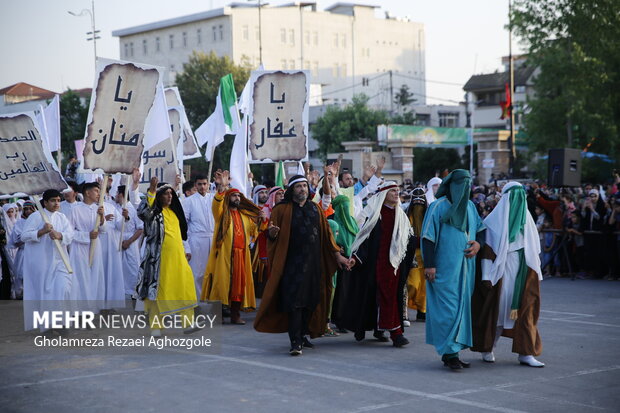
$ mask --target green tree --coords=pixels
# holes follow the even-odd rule
[[[84,138],[89,106],[89,96],[83,104],[79,95],[70,89],[60,96],[60,113],[61,135],[61,150],[65,155],[74,154],[75,150],[74,141]]]
[[[409,85],[403,84],[395,95],[394,98],[394,103],[397,105],[399,112],[407,112],[407,107],[411,104],[418,100],[414,98],[414,94],[409,91]]]
[[[414,180],[425,183],[431,178],[437,175],[447,168],[450,171],[461,168],[469,169],[469,165],[464,165],[456,149],[452,148],[413,148],[414,160]]]
[[[367,107],[368,97],[362,94],[354,96],[350,105],[344,107],[336,106],[332,106],[328,107],[324,115],[317,119],[316,123],[312,127],[313,138],[319,142],[319,151],[322,158],[326,158],[327,153],[339,152],[344,150],[341,144],[344,141],[376,141],[377,125],[388,123],[389,117],[386,111],[373,110]]]
[[[571,147],[582,148],[592,142],[590,151],[608,154],[620,159],[620,56],[620,3],[616,0],[515,0],[512,12],[512,22],[514,30],[528,49],[528,63],[540,69],[534,84],[536,94],[528,102],[530,110],[524,121],[531,148],[541,152],[553,147]]]
[[[229,56],[218,57],[213,51],[208,54],[193,52],[187,63],[183,65],[183,71],[178,73],[175,80],[185,107],[190,123],[194,129],[198,128],[211,114],[214,110],[221,77],[232,73],[238,97],[250,76],[250,69],[248,64],[236,65]],[[224,142],[217,147],[215,153],[213,170],[218,168],[227,169],[229,165],[230,154],[234,140],[231,136],[227,136]],[[205,162],[202,158],[186,161],[191,166],[193,173],[206,173],[208,168]]]

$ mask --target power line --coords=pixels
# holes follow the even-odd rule
[[[395,75],[414,80],[422,81],[430,83],[442,84],[446,85],[457,86],[462,87],[463,85],[464,84],[451,82],[441,81],[429,80],[427,79],[410,76],[406,75],[396,72],[394,72]]]

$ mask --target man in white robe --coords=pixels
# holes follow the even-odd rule
[[[98,207],[99,191],[99,184],[95,182],[83,183],[82,189],[84,200],[73,208],[70,220],[75,232],[74,239],[70,251],[70,261],[74,271],[73,296],[77,300],[81,300],[86,309],[95,310],[102,309],[105,298],[105,276],[103,264],[102,243],[99,235],[106,232],[110,224],[105,219],[105,206]],[[89,253],[91,242],[94,242],[94,253],[92,265],[89,265]],[[94,231],[95,219],[99,215],[99,222],[98,231]]]
[[[60,207],[61,194],[56,190],[48,190],[43,195],[44,212],[49,218],[50,224],[46,224],[40,212],[33,213],[24,224],[21,240],[24,244],[24,255],[29,258],[23,261],[24,286],[24,313],[25,329],[30,330],[34,328],[33,319],[33,310],[58,309],[60,302],[72,299],[73,275],[70,275],[53,241],[58,239],[66,253],[66,246],[72,242],[74,235],[73,227],[67,218],[59,211]],[[46,301],[54,301],[51,303],[43,303]]]
[[[123,234],[122,251],[122,262],[125,291],[126,296],[130,297],[134,295],[138,279],[138,275],[140,263],[140,250],[139,241],[143,232],[143,221],[138,218],[136,210],[131,202],[127,202],[125,208],[123,208],[125,185],[120,185],[115,200],[115,205],[117,212],[121,214],[125,222]]]
[[[209,187],[209,182],[207,178],[203,176],[198,176],[195,180],[195,184],[197,191],[195,194],[185,199],[183,206],[188,226],[188,237],[189,251],[185,251],[192,254],[189,262],[194,276],[197,294],[201,294],[203,278],[211,248],[215,223],[212,211],[212,204],[215,194],[208,191]]]
[[[26,201],[22,207],[22,212],[21,217],[15,224],[12,232],[8,240],[8,247],[16,249],[16,254],[13,263],[13,269],[14,271],[12,283],[12,297],[18,299],[23,297],[23,272],[24,250],[24,243],[21,238],[27,218],[36,210],[34,203],[31,201]]]
[[[70,188],[63,191],[63,195],[64,199],[60,205],[60,210],[68,219],[71,215],[71,212],[74,206],[75,206],[80,202],[78,196],[78,185],[75,183],[69,183]]]

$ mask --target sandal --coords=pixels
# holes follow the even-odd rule
[[[335,337],[340,335],[340,334],[336,332],[329,327],[328,326],[324,334],[325,337]]]

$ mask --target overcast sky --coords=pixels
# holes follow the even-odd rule
[[[91,29],[90,16],[77,17],[70,15],[68,11],[78,12],[91,6],[91,0],[0,0],[0,88],[22,81],[58,92],[69,88],[76,89],[93,86],[94,63],[92,42],[86,41],[86,33]],[[406,17],[425,25],[426,51],[427,103],[448,103],[435,98],[459,101],[463,99],[462,85],[475,73],[489,73],[501,68],[501,57],[508,54],[508,35],[506,31],[508,0],[379,0],[357,2],[381,6],[381,13],[387,11],[399,17]],[[101,31],[101,39],[97,41],[97,54],[101,57],[119,59],[119,41],[110,34],[114,30],[199,12],[232,3],[227,0],[95,0],[96,27]],[[318,9],[324,9],[336,1],[318,1]],[[432,81],[457,83],[461,86],[443,85]],[[291,3],[289,1],[274,0],[271,4]]]

